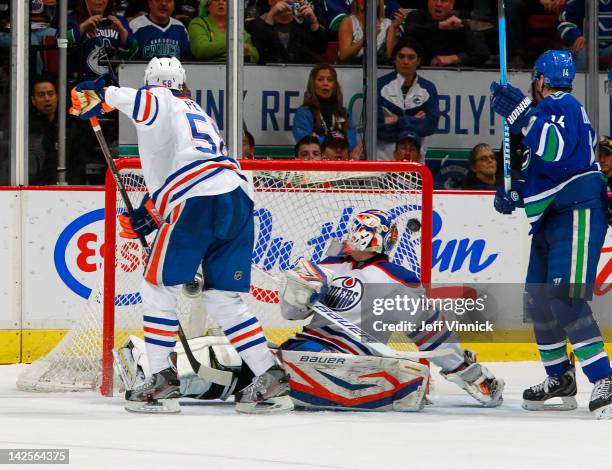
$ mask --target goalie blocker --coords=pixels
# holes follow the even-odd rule
[[[296,406],[310,410],[335,409],[365,411],[417,411],[422,409],[429,379],[429,368],[417,362],[405,359],[295,350],[282,348],[278,353],[286,372],[290,374],[290,396]],[[180,382],[180,391],[182,397],[209,400],[214,399],[225,400],[251,381],[253,374],[224,336],[206,336],[189,340],[189,345],[201,368],[195,373],[181,346],[177,345],[177,365]],[[122,347],[115,351],[115,369],[127,391],[134,388],[149,376],[144,341],[132,335]],[[286,348],[300,347],[302,342],[286,342]]]

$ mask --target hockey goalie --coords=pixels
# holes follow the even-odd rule
[[[280,291],[281,313],[288,320],[303,320],[311,317],[306,327],[277,348],[277,354],[290,378],[290,396],[297,407],[308,409],[335,409],[369,411],[417,411],[423,408],[429,377],[429,367],[407,357],[383,357],[372,350],[367,343],[358,341],[310,309],[317,300],[357,325],[361,325],[373,312],[362,312],[364,286],[384,285],[390,287],[387,293],[403,292],[418,297],[424,293],[416,274],[390,261],[389,256],[397,241],[397,226],[390,214],[383,210],[373,209],[355,215],[340,251],[316,264],[302,257],[286,275]],[[253,374],[239,356],[226,337],[212,335],[189,340],[190,352],[185,352],[181,346],[177,347],[181,394],[185,397],[201,399],[226,399],[253,379]],[[454,333],[444,328],[437,329],[433,334],[427,326],[444,318],[439,311],[422,311],[417,314],[416,323],[423,327],[407,335],[423,353],[432,353],[431,362],[441,368],[441,375],[463,389],[484,407],[495,407],[501,403],[504,383],[478,362],[471,351],[462,350]],[[148,374],[143,341],[131,336],[126,345],[115,352],[116,369],[125,387],[129,389],[145,379]],[[434,354],[445,349],[446,355]]]

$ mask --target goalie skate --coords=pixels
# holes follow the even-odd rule
[[[254,377],[252,383],[240,391],[236,393],[235,397],[236,403],[236,411],[240,413],[251,414],[276,413],[293,410],[294,406],[289,394],[289,377],[280,365],[275,365],[263,374],[259,376]]]
[[[567,411],[577,409],[577,403],[575,397],[577,391],[575,375],[575,368],[572,361],[572,366],[563,376],[559,377],[548,376],[544,381],[525,390],[523,394],[523,408],[530,411],[537,411],[556,410]],[[548,401],[553,399],[555,403]]]
[[[178,397],[180,397],[180,385],[176,365],[176,353],[172,353],[169,358],[170,366],[162,371],[153,374],[143,383],[131,390],[127,390],[125,395],[126,401],[125,408],[127,411],[144,413],[176,413],[180,412],[180,407],[178,401]]]
[[[594,413],[598,419],[612,419],[612,375],[601,379],[595,383],[591,396],[589,404],[589,410]]]
[[[479,402],[486,407],[496,407],[502,404],[503,399],[502,394],[504,389],[505,383],[502,379],[495,378],[491,372],[485,367],[477,362],[475,354],[468,350],[464,350],[465,364],[464,368],[453,372],[441,373],[443,377],[459,386]]]

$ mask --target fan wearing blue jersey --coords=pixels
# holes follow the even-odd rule
[[[138,43],[137,59],[149,60],[155,57],[174,57],[183,60],[191,58],[191,51],[187,31],[183,23],[172,17],[175,6],[174,0],[148,0],[149,12],[133,19],[130,23],[130,27]]]
[[[193,282],[200,265],[204,276],[203,306],[220,327],[255,376],[252,382],[236,392],[236,408],[239,412],[260,413],[290,410],[293,406],[288,395],[288,378],[270,350],[261,326],[240,295],[250,290],[250,262],[254,241],[253,206],[248,182],[237,161],[229,156],[216,124],[196,103],[182,93],[186,72],[177,58],[152,58],[145,71],[145,86],[139,89],[109,86],[102,79],[77,85],[73,94],[77,114],[84,119],[101,114],[109,105],[127,115],[136,127],[142,171],[148,192],[141,206],[131,214],[121,214],[122,238],[142,238],[157,231],[148,258],[140,291],[144,312],[144,336],[151,376],[142,384],[126,392],[126,409],[138,412],[177,412],[180,386],[174,350],[179,323],[177,317],[177,294],[180,285]]]
[[[592,297],[597,267],[607,228],[607,197],[604,178],[597,165],[595,152],[597,137],[584,108],[571,93],[576,69],[572,54],[566,51],[551,50],[542,54],[536,61],[532,78],[534,92],[539,100],[537,106],[516,87],[493,82],[491,86],[491,103],[494,111],[506,118],[512,132],[523,136],[522,142],[526,150],[522,168],[522,180],[514,182],[509,193],[498,187],[495,199],[495,208],[499,213],[510,214],[517,207],[523,207],[531,226],[531,249],[526,280],[526,309],[532,320],[537,344],[547,377],[543,382],[525,390],[523,408],[530,410],[576,408],[576,383],[573,357],[568,356],[566,344],[569,340],[586,376],[594,385],[588,408],[599,418],[612,418],[612,372],[601,334],[588,302]],[[561,404],[546,403],[552,398],[561,399]]]

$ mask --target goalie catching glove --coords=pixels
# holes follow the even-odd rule
[[[106,82],[103,77],[93,81],[85,81],[80,83],[73,88],[71,92],[71,98],[72,106],[69,110],[70,114],[77,116],[83,120],[87,120],[93,117],[97,117],[115,109],[104,102],[104,97]]]
[[[148,193],[147,192],[141,204],[131,215],[124,213],[119,215],[119,222],[122,230],[119,235],[123,238],[134,239],[147,236],[158,228],[163,221]]]
[[[303,308],[307,308],[319,300],[326,294],[329,285],[333,279],[333,273],[303,258],[301,258],[292,270],[285,273],[285,283],[282,295],[283,300],[294,307]]]

